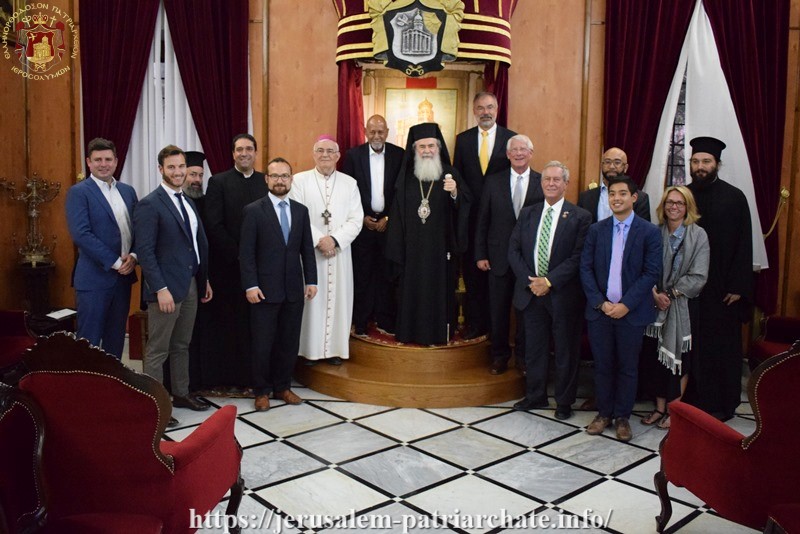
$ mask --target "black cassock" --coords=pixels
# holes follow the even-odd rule
[[[457,183],[457,197],[454,201],[444,188],[443,179],[433,182],[424,182],[420,192],[420,183],[411,169],[398,179],[397,189],[388,224],[386,256],[399,266],[400,278],[396,335],[398,341],[428,345],[446,343],[454,335],[457,325],[456,303],[455,298],[458,255],[465,250],[467,242],[468,217],[471,195],[457,171],[446,165],[442,175],[451,174]],[[430,188],[430,213],[423,224],[418,212],[423,194],[427,195]]]
[[[697,224],[707,232],[710,247],[709,278],[699,297],[689,301],[692,327],[692,366],[685,400],[709,413],[722,417],[732,416],[740,402],[742,371],[742,323],[750,320],[753,300],[752,239],[750,212],[745,195],[737,188],[718,178],[709,185],[695,180],[689,187],[695,197],[701,217]],[[727,293],[741,295],[741,300],[729,306],[722,302]]]

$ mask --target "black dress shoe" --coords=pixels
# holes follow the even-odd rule
[[[319,361],[320,360],[315,360],[305,359],[303,363],[304,366],[311,367],[318,365]]]
[[[535,401],[524,398],[518,402],[513,405],[513,409],[521,411],[526,411],[534,409],[545,409],[549,408],[549,404],[546,400],[544,401]]]
[[[462,333],[462,338],[465,340],[469,340],[477,338],[483,335],[477,328],[471,327],[467,327]]]
[[[185,397],[179,396],[173,396],[173,407],[186,408],[195,411],[204,411],[209,409],[209,405],[201,402],[195,398],[189,396]]]
[[[325,359],[326,364],[337,366],[342,365],[342,359],[337,356]]]
[[[355,327],[354,332],[356,336],[365,336],[367,335],[367,331],[365,327]]]
[[[166,426],[168,428],[173,428],[178,426],[179,425],[179,421],[175,418],[171,416]]]
[[[561,420],[566,420],[573,416],[573,412],[570,406],[558,406],[555,412],[556,419]]]

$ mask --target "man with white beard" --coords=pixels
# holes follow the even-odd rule
[[[404,162],[398,179],[395,197],[390,215],[386,256],[399,266],[400,284],[396,337],[398,341],[430,345],[448,343],[457,329],[457,320],[455,296],[458,254],[463,253],[467,245],[468,218],[471,195],[457,171],[449,163],[449,155],[438,125],[434,123],[423,123],[410,128]]]
[[[343,359],[349,359],[349,342],[354,296],[351,244],[361,230],[364,216],[360,193],[355,179],[346,174],[336,171],[336,164],[340,157],[339,146],[331,136],[320,136],[312,149],[316,168],[295,174],[289,198],[308,207],[318,275],[318,297],[304,306],[299,355],[306,359],[306,365],[314,365],[321,360],[333,365],[341,365]]]

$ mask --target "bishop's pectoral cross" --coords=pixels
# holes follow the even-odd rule
[[[325,226],[330,224],[330,219],[332,216],[328,209],[326,208],[324,212],[322,212],[321,216],[323,217]]]

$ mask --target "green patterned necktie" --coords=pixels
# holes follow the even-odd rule
[[[552,221],[553,207],[548,207],[543,220],[537,251],[537,260],[538,274],[541,278],[548,274],[549,258],[549,244]]]

